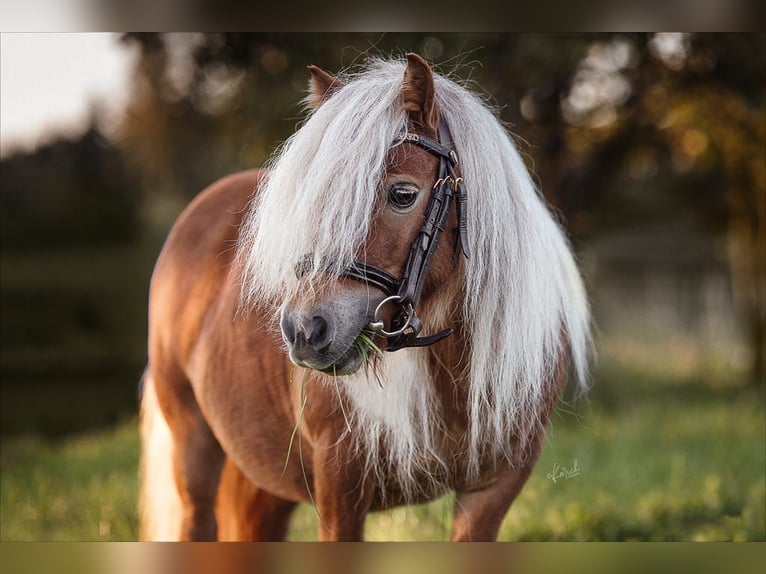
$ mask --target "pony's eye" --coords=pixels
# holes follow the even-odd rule
[[[407,187],[399,185],[395,185],[388,189],[388,203],[395,209],[400,211],[408,209],[413,206],[417,199],[417,189],[412,187]]]

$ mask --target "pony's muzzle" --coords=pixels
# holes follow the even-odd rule
[[[367,289],[356,287],[352,289],[337,289],[333,295],[319,300],[308,301],[299,297],[283,304],[280,314],[280,325],[283,338],[289,352],[290,360],[299,367],[310,368],[327,374],[340,375],[352,374],[361,366],[363,357],[355,343],[362,331],[373,318],[373,311],[383,298],[380,294],[372,293]]]

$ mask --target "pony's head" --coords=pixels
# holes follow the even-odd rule
[[[265,249],[267,242],[280,269],[263,269],[253,283],[280,296],[280,328],[294,364],[337,375],[351,374],[360,368],[367,351],[360,343],[363,330],[384,350],[391,340],[418,334],[422,315],[428,329],[447,321],[446,313],[460,306],[433,305],[448,292],[455,299],[455,287],[462,285],[463,264],[457,254],[458,222],[455,208],[444,209],[443,216],[424,237],[422,231],[429,214],[435,218],[440,204],[434,205],[434,192],[447,193],[451,204],[455,178],[436,186],[442,164],[450,157],[422,144],[439,141],[439,111],[435,101],[434,76],[426,61],[411,53],[394,92],[392,79],[370,73],[362,79],[347,84],[312,65],[308,103],[314,112],[276,161],[255,213],[259,225],[251,238],[256,249]],[[416,297],[397,295],[402,277],[422,272],[423,279]],[[431,250],[411,264],[412,250],[435,239]],[[368,86],[388,88],[384,97]],[[460,167],[450,165],[450,173],[457,177]],[[402,332],[387,339],[379,333]],[[409,277],[413,292],[418,277]]]

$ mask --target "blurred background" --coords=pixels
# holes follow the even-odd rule
[[[439,33],[163,34],[2,34],[2,43],[0,363],[2,540],[128,540],[136,538],[136,387],[146,361],[146,304],[151,269],[174,218],[202,188],[232,171],[259,166],[300,124],[309,63],[333,72],[360,67],[369,56],[399,56],[413,50],[484,95],[516,137],[524,157],[551,208],[557,212],[575,247],[592,300],[599,357],[588,400],[565,400],[557,410],[541,463],[503,525],[504,540],[765,540],[766,244],[766,34],[590,34],[544,35]],[[367,522],[371,539],[442,539],[449,535],[448,497],[427,506],[381,514]],[[313,540],[316,516],[301,508],[290,537]],[[555,469],[574,467],[579,475],[557,480]]]

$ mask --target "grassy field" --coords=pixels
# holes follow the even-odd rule
[[[562,405],[554,416],[545,450],[532,478],[506,518],[500,536],[505,540],[766,540],[765,493],[766,444],[763,388],[747,388],[724,381],[664,379],[643,374],[608,361],[602,362],[591,398],[574,406]],[[36,436],[3,440],[1,458],[2,540],[133,540],[137,531],[136,506],[138,442],[135,419],[128,419],[109,429],[50,442]],[[370,540],[447,540],[451,510],[449,496],[432,504],[371,515],[365,533]],[[312,508],[303,505],[296,514],[290,536],[294,540],[316,540],[316,516]],[[572,470],[576,466],[576,474],[553,481],[554,469]]]

